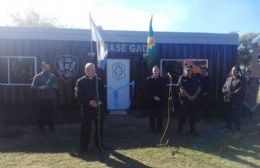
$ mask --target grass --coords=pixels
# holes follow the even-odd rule
[[[202,136],[197,137],[191,136],[186,130],[183,135],[179,135],[173,130],[170,147],[156,147],[159,141],[161,134],[155,133],[150,133],[147,129],[147,124],[148,120],[144,118],[136,118],[129,116],[110,116],[105,119],[105,145],[110,148],[108,156],[101,160],[97,151],[92,146],[89,152],[81,155],[76,154],[78,147],[80,125],[76,124],[70,125],[58,125],[55,133],[47,133],[43,136],[39,135],[36,128],[31,126],[14,126],[6,128],[2,128],[0,134],[0,167],[31,167],[35,168],[50,167],[56,168],[61,167],[93,168],[106,167],[114,167],[118,168],[125,167],[133,168],[166,167],[186,168],[190,167],[209,168],[228,167],[232,168],[249,167],[260,167],[260,116],[259,112],[250,120],[244,120],[243,123],[242,137],[238,139],[232,139],[232,132],[228,132],[224,129],[224,123],[220,121],[215,121],[210,124],[202,121],[198,123],[198,129]]]

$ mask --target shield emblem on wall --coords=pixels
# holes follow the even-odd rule
[[[60,56],[56,56],[56,60],[55,63],[56,67],[56,71],[57,71],[59,76],[62,80],[66,82],[72,80],[74,77],[78,72],[78,60],[75,56],[69,55],[58,55]]]
[[[118,80],[120,80],[124,78],[125,76],[125,65],[119,62],[117,62],[113,64],[112,67],[112,77]]]

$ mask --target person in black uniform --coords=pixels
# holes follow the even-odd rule
[[[227,121],[226,125],[227,129],[231,129],[231,125],[233,121],[235,122],[236,134],[235,136],[240,136],[240,122],[242,106],[244,95],[244,82],[243,78],[239,75],[240,69],[238,66],[233,66],[231,72],[231,76],[227,77],[227,78],[222,89],[222,91],[224,95],[224,101],[227,109],[231,110],[227,112]]]
[[[203,118],[205,118],[206,121],[209,122],[210,116],[208,107],[209,101],[209,96],[210,84],[210,80],[208,75],[208,71],[207,67],[201,67],[201,75],[200,80],[201,88],[201,92],[200,107],[200,111]]]
[[[149,126],[151,131],[154,132],[160,132],[162,131],[163,117],[162,111],[163,103],[164,81],[162,77],[159,74],[160,72],[158,67],[156,66],[155,65],[152,69],[152,75],[146,78],[146,97],[147,95],[146,105],[149,110],[149,117],[150,115],[149,122]],[[157,119],[157,123],[156,121]]]
[[[81,153],[87,150],[90,138],[91,132],[91,127],[93,123],[94,125],[94,134],[95,144],[98,150],[101,150],[103,146],[103,111],[102,107],[104,98],[104,85],[100,78],[97,78],[95,65],[92,63],[87,63],[85,66],[85,73],[87,74],[77,80],[75,88],[75,96],[78,100],[80,105],[82,117],[82,120],[80,136],[80,149],[79,153]]]
[[[56,99],[56,91],[58,87],[56,80],[56,76],[52,73],[50,72],[51,70],[50,64],[46,62],[41,62],[41,67],[42,71],[33,78],[33,81],[31,87],[34,92],[35,92],[38,111],[38,117],[39,121],[38,125],[40,132],[44,133],[45,129],[45,125],[46,121],[47,121],[50,131],[54,131],[54,103]]]
[[[200,93],[201,89],[200,86],[200,82],[198,78],[192,75],[192,66],[190,65],[185,65],[184,74],[179,77],[178,86],[179,86],[180,94],[180,99],[181,103],[179,119],[178,124],[179,133],[182,133],[183,129],[183,125],[185,124],[187,118],[189,118],[189,122],[190,130],[191,133],[197,135],[195,127],[197,117],[198,109],[198,97]]]

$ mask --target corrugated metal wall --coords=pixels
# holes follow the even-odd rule
[[[24,40],[4,39],[0,39],[0,56],[34,56],[37,58],[37,62],[38,72],[40,72],[40,65],[41,61],[46,61],[50,63],[52,68],[52,71],[58,76],[55,65],[56,61],[56,57],[62,55],[69,55],[74,56],[77,60],[78,72],[69,80],[65,81],[60,79],[58,80],[59,86],[59,90],[57,94],[59,98],[56,104],[57,108],[59,109],[57,114],[60,121],[62,122],[66,120],[68,122],[77,120],[78,116],[70,109],[78,109],[77,104],[74,98],[74,87],[76,79],[84,74],[84,70],[83,68],[86,62],[93,61],[93,58],[89,55],[90,51],[90,42],[74,41],[57,41],[35,40]],[[23,124],[34,123],[37,121],[36,112],[34,106],[34,96],[31,90],[30,86],[0,86],[0,109],[1,111],[0,116],[4,122],[11,123],[19,123]]]
[[[169,44],[163,43],[160,44],[156,43],[157,51],[157,56],[154,64],[159,65],[161,59],[208,59],[209,74],[211,81],[211,87],[212,103],[216,105],[221,104],[222,100],[221,88],[226,77],[232,66],[235,64],[237,55],[237,45],[227,45],[219,44],[221,45],[211,44]],[[126,58],[131,60],[131,66],[130,64],[131,72],[131,80],[136,80],[136,94],[134,103],[138,108],[142,108],[143,97],[143,96],[139,94],[143,92],[143,81],[148,74],[149,74],[151,70],[147,69],[143,56],[145,48],[142,50],[137,50],[140,52],[131,52],[129,51],[125,53],[121,52],[122,50],[118,49],[118,51],[114,50],[109,52],[109,58]],[[125,48],[131,48],[132,43],[123,43],[128,46]],[[136,44],[140,48],[146,44],[140,43]],[[114,45],[115,46],[119,45],[121,43],[114,43]],[[109,46],[113,43],[111,43],[107,46]]]
[[[237,54],[237,45],[225,45],[191,44],[159,44],[157,52],[160,58],[164,58],[169,59],[169,58],[182,59],[208,59],[209,75],[211,80],[212,88],[212,100],[216,103],[220,103],[222,100],[221,89],[226,76],[228,72],[231,68],[234,63],[235,65]]]
[[[0,39],[0,56],[37,56],[38,72],[40,71],[39,65],[42,60],[50,62],[55,74],[58,75],[56,68],[56,62],[57,56],[64,55],[70,55],[77,59],[78,72],[69,81],[59,80],[59,87],[57,106],[58,119],[62,122],[70,122],[78,120],[79,114],[74,111],[78,111],[77,104],[74,98],[73,90],[76,79],[84,73],[83,68],[86,62],[95,60],[90,53],[91,51],[90,42],[82,41],[59,41],[37,40],[30,40]],[[208,59],[209,67],[209,74],[212,82],[212,101],[219,103],[221,100],[221,89],[225,76],[235,62],[237,54],[237,45],[191,44],[164,44],[157,44],[157,53],[156,64],[160,65],[160,59],[185,59],[189,58],[196,59]],[[34,98],[29,86],[0,86],[0,107],[1,111],[0,116],[7,123],[35,123],[36,119],[36,115],[34,107]],[[109,48],[108,58],[125,58],[131,60],[131,80],[135,80],[136,84],[135,96],[133,108],[138,109],[143,108],[143,94],[143,81],[150,70],[146,68],[144,59],[143,57],[146,52],[146,44],[142,43],[108,43],[106,44],[111,46]]]

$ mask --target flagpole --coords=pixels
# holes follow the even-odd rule
[[[98,111],[97,119],[98,121],[98,131],[97,129],[98,136],[98,140],[99,140],[98,144],[100,149],[103,150],[103,144],[102,146],[103,142],[102,137],[100,137],[100,124],[101,111],[99,103],[100,99],[99,101],[99,84],[98,77],[96,74],[96,91],[97,101],[98,107],[97,105]],[[93,53],[93,44],[92,29],[93,28],[95,27],[92,27],[93,21],[90,13],[89,12],[90,23],[91,39],[91,56]],[[98,59],[97,62],[98,64]],[[97,37],[97,34],[96,35]],[[97,55],[98,57],[98,54]]]
[[[90,50],[91,48],[91,53],[90,54],[92,58],[93,56],[93,43],[92,30],[92,25],[91,27],[92,24],[91,19],[92,21],[91,15],[89,12],[89,20],[90,24],[89,22],[90,27],[90,31],[91,41]]]

